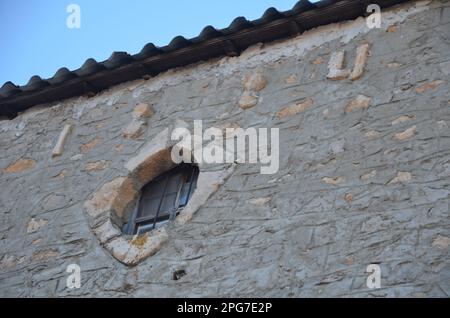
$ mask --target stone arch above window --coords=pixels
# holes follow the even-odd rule
[[[125,265],[134,266],[156,253],[169,238],[166,228],[162,227],[141,235],[135,236],[126,235],[122,231],[123,225],[128,222],[135,207],[140,194],[140,190],[153,179],[177,166],[171,159],[171,152],[174,144],[170,139],[169,129],[166,129],[145,145],[137,156],[130,159],[125,166],[127,173],[104,184],[85,202],[84,209],[90,227],[102,246],[116,259]],[[194,215],[217,190],[234,171],[235,165],[231,165],[223,167],[210,167],[216,170],[208,170],[205,166],[198,164],[199,170],[196,189],[186,206],[182,210],[175,220],[175,225],[182,225],[190,221]],[[185,154],[191,154],[190,149],[182,149]]]

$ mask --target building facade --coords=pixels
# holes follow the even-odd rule
[[[450,1],[435,1],[409,1],[382,10],[380,27],[369,28],[366,17],[320,26],[296,36],[251,46],[237,56],[223,56],[172,69],[150,78],[127,81],[92,95],[82,95],[34,106],[0,122],[0,297],[325,297],[448,297],[450,293],[450,228],[449,215],[450,171]],[[187,206],[176,220],[156,230],[137,236],[123,233],[121,226],[127,222],[143,186],[174,166],[170,156],[174,143],[169,134],[180,126],[194,132],[194,121],[202,121],[203,129],[215,127],[225,132],[235,129],[262,128],[279,130],[279,166],[275,173],[261,174],[261,163],[200,163],[197,187]],[[369,265],[379,265],[381,285],[374,289],[367,284]],[[73,264],[80,268],[81,288],[67,288]]]

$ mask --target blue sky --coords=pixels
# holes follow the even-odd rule
[[[59,68],[64,66],[72,70],[79,68],[87,58],[92,57],[99,61],[107,59],[113,51],[126,51],[132,54],[138,53],[146,43],[152,42],[160,46],[166,45],[175,35],[182,35],[187,38],[195,36],[208,24],[218,28],[226,27],[236,16],[244,16],[251,20],[259,18],[266,9],[272,6],[284,11],[292,8],[298,0],[127,0],[0,0],[0,85],[9,80],[19,85],[25,85],[32,75],[39,75],[43,78],[51,78]],[[81,29],[69,29],[65,24],[69,15],[66,11],[68,5],[74,3],[81,7]]]

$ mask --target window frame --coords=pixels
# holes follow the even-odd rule
[[[124,227],[124,232],[133,235],[140,235],[154,230],[174,220],[181,211],[188,203],[197,186],[199,171],[198,166],[190,164],[183,163],[162,174],[142,187],[133,212],[132,216],[129,221]],[[143,193],[146,188],[151,186],[159,182],[165,182],[161,184],[164,188],[161,195],[158,198],[159,201],[157,210],[155,215],[144,216],[138,217],[146,206],[142,203]],[[173,208],[168,211],[161,211],[162,204],[167,194],[167,186],[171,177],[176,176],[174,175],[181,174],[180,180],[178,180],[176,196]],[[186,185],[190,185],[186,195],[187,197],[185,205],[180,205],[181,193]],[[187,176],[189,181],[189,182],[184,181]]]

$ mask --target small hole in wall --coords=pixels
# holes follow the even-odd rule
[[[185,270],[175,270],[177,271],[173,272],[172,279],[176,281],[179,280],[187,274]]]

